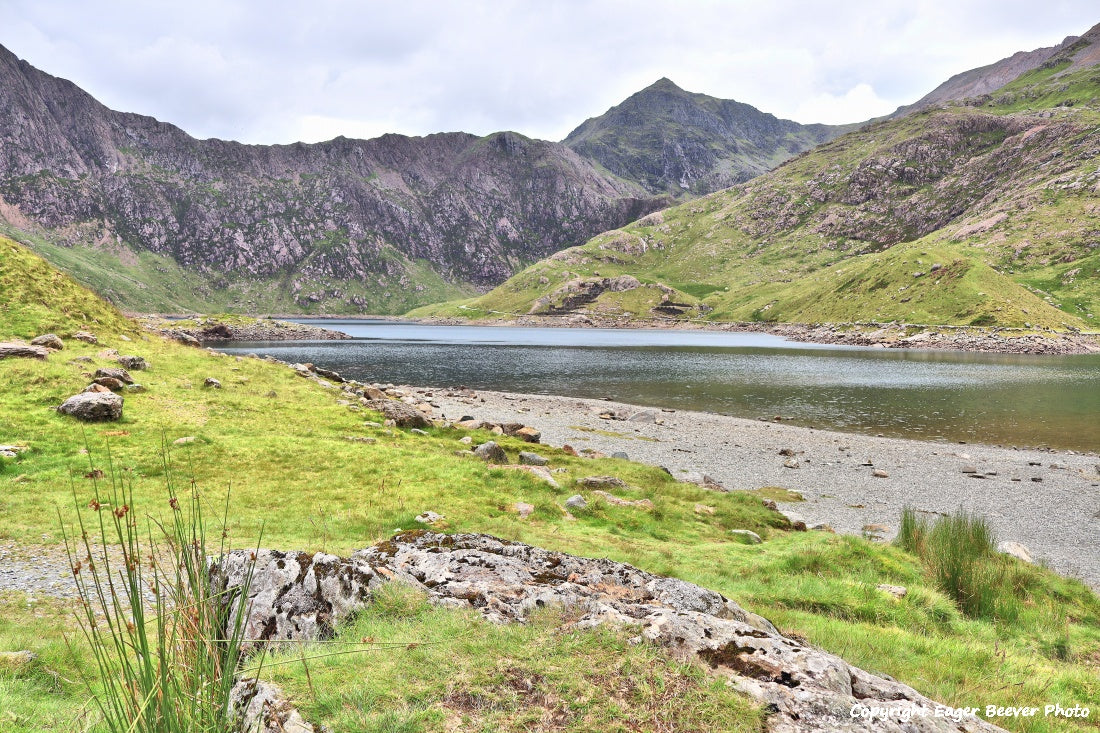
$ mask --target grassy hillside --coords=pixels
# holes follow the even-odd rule
[[[137,518],[142,523],[168,512],[164,482],[196,480],[211,517],[232,486],[227,528],[238,545],[253,545],[261,533],[264,546],[345,553],[417,526],[412,517],[428,509],[445,515],[447,531],[480,531],[576,554],[608,557],[708,586],[858,665],[895,677],[948,704],[1019,705],[1100,698],[1100,600],[1079,583],[1007,559],[1014,612],[998,619],[968,618],[936,585],[916,555],[856,537],[789,531],[785,518],[766,509],[752,492],[716,493],[675,481],[659,469],[615,459],[583,459],[546,445],[538,448],[559,469],[559,489],[522,472],[491,467],[477,458],[455,456],[465,431],[435,427],[425,435],[364,424],[380,416],[360,410],[341,389],[327,389],[278,364],[188,348],[139,331],[18,245],[3,241],[0,339],[90,326],[101,339],[97,346],[70,340],[46,361],[0,359],[0,442],[28,445],[17,459],[0,459],[0,538],[9,561],[57,557],[60,534],[58,511],[67,524],[92,495],[95,465],[133,485]],[[289,689],[310,720],[341,731],[526,730],[546,719],[559,721],[561,730],[758,730],[761,713],[696,666],[673,663],[658,649],[628,645],[628,633],[608,630],[559,635],[552,613],[523,628],[494,628],[465,613],[430,608],[419,598],[397,590],[341,632],[341,640],[373,638],[403,642],[385,653],[332,655],[305,668],[288,657],[268,671]],[[74,631],[65,603],[43,593],[0,592],[0,650],[30,649],[40,655],[32,664],[0,668],[0,716],[5,731],[84,731],[95,721],[79,674],[93,671],[85,647],[66,647],[62,635]],[[125,419],[110,425],[81,425],[51,408],[86,385],[94,368],[115,365],[110,348],[144,356],[151,368],[135,374],[146,391],[126,394]],[[560,507],[577,476],[618,475],[630,485],[624,496],[652,500],[650,512],[595,501],[569,522]],[[997,721],[1018,731],[1080,730],[1080,722],[1032,718]],[[456,689],[493,703],[480,708],[455,710]],[[766,537],[761,546],[739,544],[730,529],[752,529]],[[512,678],[538,680],[539,697],[516,696]],[[536,506],[532,517],[522,521],[510,507],[519,500]],[[901,600],[875,588],[881,582],[909,588]],[[512,459],[527,444],[497,437]],[[203,389],[207,376],[220,379],[223,389]]]
[[[559,299],[562,286],[578,279],[630,275],[645,283],[660,283],[679,290],[678,301],[699,298],[710,311],[691,316],[719,320],[768,320],[807,322],[900,320],[907,323],[1094,329],[1100,326],[1100,206],[1096,199],[1100,153],[1100,70],[1092,68],[1059,75],[1057,66],[1029,73],[992,98],[872,124],[822,146],[749,183],[657,213],[537,263],[481,298],[420,309],[414,315],[540,312],[539,299]]]

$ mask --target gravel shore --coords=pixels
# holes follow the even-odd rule
[[[474,397],[447,390],[407,388],[414,393],[432,393],[430,399],[448,420],[468,416],[498,422],[523,422],[541,430],[542,443],[594,449],[606,454],[623,451],[633,460],[666,467],[676,476],[705,473],[733,491],[776,486],[800,492],[806,501],[781,505],[782,510],[799,515],[809,524],[824,522],[839,532],[860,533],[871,524],[885,526],[871,530],[886,540],[894,535],[903,506],[910,506],[931,516],[961,509],[988,517],[1000,540],[1022,542],[1037,561],[1100,590],[1100,456],[1069,451],[1021,450],[984,445],[916,441],[828,431],[699,412],[638,407],[610,401],[483,391]]]

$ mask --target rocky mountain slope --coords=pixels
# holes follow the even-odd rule
[[[593,160],[616,175],[640,183],[651,193],[668,193],[682,198],[709,193],[754,178],[797,154],[854,129],[855,125],[837,126],[815,124],[805,125],[762,112],[747,104],[685,91],[664,77],[598,117],[587,120],[569,134],[563,143],[578,153]]]
[[[822,146],[753,181],[643,218],[628,227],[599,235],[585,246],[562,251],[522,272],[487,295],[451,313],[476,314],[478,309],[512,313],[577,314],[797,322],[894,321],[923,324],[1074,328],[1100,325],[1100,218],[1098,165],[1100,150],[1100,67],[1077,65],[1074,59],[1094,54],[1095,39],[1086,46],[1071,43],[1066,52],[995,91],[994,95],[872,124]]]
[[[390,135],[371,140],[335,139],[326,143],[262,146],[193,138],[173,126],[148,117],[109,110],[72,83],[44,74],[0,47],[0,214],[7,232],[27,241],[114,300],[136,308],[181,309],[215,305],[254,310],[329,310],[392,312],[499,282],[524,264],[648,213],[662,203],[638,186],[606,174],[565,146],[504,132],[482,137],[457,132],[418,138]]]

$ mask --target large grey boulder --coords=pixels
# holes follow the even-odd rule
[[[398,427],[407,428],[428,428],[433,426],[431,420],[420,411],[411,406],[396,400],[384,399],[364,400],[363,406],[369,409],[382,413],[388,419],[392,419]]]
[[[640,629],[637,638],[667,647],[678,658],[699,660],[771,711],[765,724],[772,733],[815,731],[869,731],[919,733],[950,731],[984,732],[1002,730],[972,715],[960,715],[958,720],[936,714],[937,704],[909,687],[854,667],[836,656],[780,634],[771,623],[717,593],[679,579],[657,576],[625,564],[603,559],[587,559],[479,534],[446,535],[422,530],[402,534],[344,559],[324,554],[259,552],[248,599],[237,599],[251,609],[245,628],[249,638],[270,640],[316,638],[331,634],[333,623],[369,603],[372,592],[386,582],[402,582],[421,589],[438,606],[475,609],[493,623],[523,621],[535,609],[552,606],[574,609],[565,629],[583,629],[610,623]],[[225,560],[219,575],[223,587],[240,586],[249,568],[247,552],[234,552]]]
[[[38,346],[17,342],[0,342],[0,359],[9,358],[29,358],[45,360],[51,351],[44,346]]]
[[[62,339],[55,334],[51,333],[47,333],[32,339],[31,343],[32,345],[41,346],[54,350],[64,350],[64,344]]]
[[[508,464],[508,457],[504,450],[494,441],[488,441],[476,447],[473,451],[475,455],[490,463],[499,464]]]
[[[98,422],[119,420],[122,416],[124,400],[122,396],[109,392],[83,392],[69,398],[57,408],[59,412],[87,422]]]

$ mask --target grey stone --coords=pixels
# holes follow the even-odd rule
[[[143,357],[133,355],[120,355],[117,360],[125,369],[138,371],[148,369],[148,364]]]
[[[476,447],[473,451],[475,455],[490,463],[499,464],[504,464],[508,463],[507,453],[494,441],[488,441]]]
[[[408,432],[415,434],[423,436],[428,436],[429,434],[424,430],[417,428],[413,428]]]
[[[425,511],[415,517],[414,520],[419,523],[432,525],[446,518],[445,516],[432,511]]]
[[[518,459],[520,464],[532,466],[544,466],[549,463],[549,459],[541,455],[531,452],[524,451],[519,453]]]
[[[44,346],[36,346],[15,342],[0,342],[0,359],[9,358],[28,358],[44,360],[48,357],[50,350]]]
[[[577,494],[568,498],[565,502],[565,506],[570,509],[584,509],[587,505],[587,503],[583,496]]]
[[[64,350],[64,344],[60,337],[52,333],[47,333],[32,339],[31,343],[32,345],[41,346],[54,350]]]
[[[742,529],[735,529],[730,531],[730,534],[738,538],[745,544],[755,545],[763,542],[762,538],[752,530]]]
[[[889,473],[882,469],[874,469],[872,472],[872,476],[878,478],[889,478]]]
[[[1033,558],[1028,548],[1024,545],[1018,542],[1012,541],[1001,541],[996,547],[997,552],[1009,555],[1021,560],[1029,564],[1033,563]]]
[[[876,588],[889,594],[898,599],[903,598],[907,595],[907,588],[903,586],[898,586],[886,584],[878,584]]]
[[[72,334],[71,338],[90,344],[98,344],[98,338],[92,333],[85,331],[78,331]]]
[[[606,488],[610,487],[617,488],[627,488],[627,483],[618,477],[610,476],[589,476],[576,479],[577,484],[590,488]]]
[[[222,385],[220,381],[213,377],[209,377],[204,380],[204,387],[214,389],[221,389]]]
[[[316,729],[305,721],[280,688],[272,683],[259,681],[253,678],[238,680],[231,691],[230,700],[231,708],[241,722],[240,730],[252,733],[316,733]]]
[[[108,378],[117,380],[124,384],[132,384],[134,381],[130,375],[125,369],[119,368],[101,368],[96,370],[93,376],[95,378]]]
[[[432,427],[432,421],[420,411],[408,405],[396,400],[384,399],[367,400],[364,404],[366,408],[379,412],[388,420],[392,420],[397,427],[406,428],[416,428],[423,429]]]
[[[535,508],[533,505],[522,502],[518,502],[513,506],[521,519],[526,519],[534,512]]]
[[[624,460],[629,460],[629,457],[627,453],[622,451],[613,451],[610,456],[612,458]]]
[[[121,419],[124,401],[120,395],[109,392],[84,392],[71,397],[58,407],[59,412],[87,422],[113,421]]]

